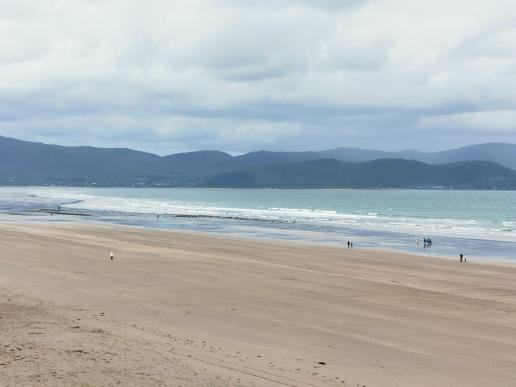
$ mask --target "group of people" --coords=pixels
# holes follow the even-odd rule
[[[424,238],[423,241],[423,247],[426,248],[431,248],[432,246],[432,240],[429,238]],[[416,241],[416,245],[418,246],[420,245],[420,241],[418,238]]]
[[[347,241],[347,247],[349,248],[353,248],[353,243],[349,241]]]
[[[431,248],[432,246],[432,239],[428,238],[424,238],[423,241],[423,247],[426,248]],[[459,257],[460,262],[467,262],[467,260],[464,254],[460,254]],[[418,238],[416,241],[416,245],[419,246],[420,246],[420,241]],[[349,246],[349,241],[348,243],[348,248]]]

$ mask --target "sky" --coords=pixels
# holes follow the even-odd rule
[[[255,150],[321,150],[342,146],[390,150],[415,149],[430,151],[486,142],[516,142],[516,1],[512,0],[260,0],[0,0],[0,135],[55,144],[134,148],[164,155],[183,151],[215,149],[237,154]]]

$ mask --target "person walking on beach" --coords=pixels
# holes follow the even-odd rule
[[[463,254],[460,254],[460,261],[462,264],[463,260]]]
[[[351,243],[349,240],[347,243],[348,248],[350,248]]]
[[[114,254],[112,251],[110,254],[110,259],[112,262],[114,258]]]

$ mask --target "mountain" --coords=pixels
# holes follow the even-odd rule
[[[512,169],[516,170],[516,145],[503,143],[487,143],[438,152],[430,152],[426,153],[413,150],[409,150],[394,152],[348,148],[340,148],[319,152],[320,155],[327,158],[333,158],[341,161],[360,162],[386,158],[414,160],[432,164],[442,164],[455,162],[476,160],[481,161],[491,161]]]
[[[390,152],[349,148],[344,148],[315,152],[281,152],[259,151],[237,156],[218,151],[203,151],[180,153],[162,157],[149,153],[120,148],[68,147],[23,141],[0,136],[0,185],[61,185],[94,186],[194,186],[216,184],[223,186],[294,186],[298,187],[327,186],[392,186],[398,177],[381,168],[391,164],[384,160],[379,164],[351,165],[380,159],[409,159],[431,164],[447,164],[465,161],[483,160],[497,163],[516,169],[516,145],[506,144],[484,144],[440,152],[426,153],[415,151]],[[449,186],[450,182],[413,180],[401,182],[410,186],[442,185]],[[347,184],[341,179],[346,168],[360,171]],[[331,163],[336,161],[348,163],[347,168],[341,165],[323,170],[317,167],[320,163]],[[493,167],[485,172],[484,181],[490,172],[494,179],[500,171]],[[362,182],[358,175],[376,179]],[[476,181],[471,187],[490,186]],[[402,169],[397,174],[408,174],[411,169]],[[418,163],[417,174],[422,174],[423,167]],[[495,188],[500,188],[504,185],[498,179]],[[461,187],[468,187],[468,181],[462,181]],[[430,177],[432,172],[428,170],[424,174]],[[460,181],[461,176],[455,176],[456,182]],[[477,177],[465,174],[472,179]],[[286,179],[282,184],[280,178]],[[381,180],[386,176],[388,181]],[[351,172],[344,174],[349,177]]]
[[[400,155],[401,152],[392,152],[373,150],[365,149],[349,148],[342,147],[334,149],[319,152],[322,158],[329,158],[338,160],[342,161],[353,162],[359,162],[370,161],[378,159],[393,158],[409,159],[413,159],[413,157],[405,157]]]
[[[175,154],[164,157],[163,159],[167,166],[169,168],[179,174],[184,175],[189,175],[196,178],[205,178],[224,171],[234,170],[239,166],[233,166],[235,158],[227,153],[218,151],[197,151],[195,152],[191,152]]]
[[[439,165],[431,165],[412,160],[392,159],[383,159],[359,163],[344,162],[333,159],[321,159],[312,161],[285,163],[264,166],[220,174],[205,181],[203,186],[208,187],[233,188],[444,188],[467,189],[516,189],[516,171],[491,162],[481,161],[470,161]]]
[[[320,152],[283,152],[261,151],[256,151],[235,157],[234,163],[235,167],[241,168],[254,166],[274,163],[281,162],[286,162],[307,161],[320,159],[324,157]]]
[[[516,145],[501,143],[489,143],[485,144],[476,145],[450,150],[431,153],[421,153],[419,158],[412,158],[429,163],[446,163],[470,160],[476,160],[491,161],[507,167],[516,170]]]
[[[163,162],[161,157],[148,153],[125,149],[108,149],[88,147],[68,147],[15,140],[10,138],[0,137],[0,184],[28,184],[89,185],[93,184],[106,185],[121,185],[142,183],[158,178],[165,179],[170,177],[170,170]]]

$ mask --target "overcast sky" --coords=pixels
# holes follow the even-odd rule
[[[345,146],[397,150],[409,148],[433,150],[491,141],[516,143],[516,0],[385,0],[381,1],[341,0],[59,0],[0,0],[0,135],[59,144],[129,147],[162,154],[201,149],[217,149],[238,153],[259,149],[280,150],[316,150]]]

